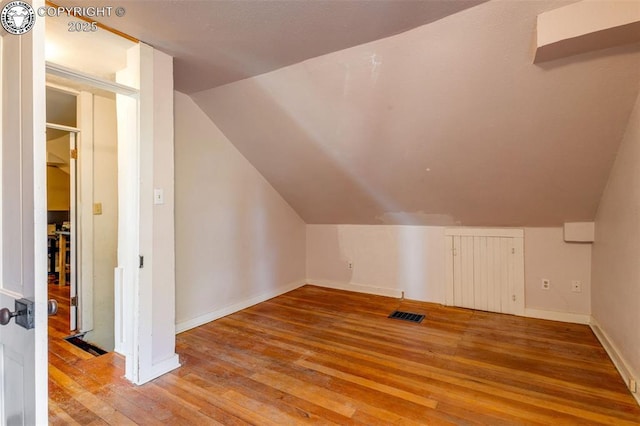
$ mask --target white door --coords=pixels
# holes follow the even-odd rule
[[[479,310],[520,315],[524,314],[524,269],[523,236],[522,230],[508,229],[455,228],[446,230],[447,252],[447,304]]]
[[[34,302],[34,328],[26,329],[16,324],[16,318],[12,318],[8,324],[0,327],[0,425],[30,425],[47,423],[47,316],[46,299],[47,283],[45,142],[44,111],[44,23],[37,23],[31,31],[21,36],[9,34],[2,30],[0,63],[2,100],[0,149],[1,161],[0,186],[0,234],[2,238],[0,249],[0,307],[15,311],[15,300],[26,299]],[[43,5],[42,1],[33,1],[34,10]]]

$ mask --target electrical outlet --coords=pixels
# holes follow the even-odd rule
[[[354,262],[350,261],[348,263],[348,269],[351,269],[349,270],[353,269],[353,263]]]
[[[550,280],[548,279],[542,279],[541,281],[542,285],[541,286],[543,290],[549,290],[550,288]]]
[[[632,393],[636,393],[637,391],[637,384],[635,379],[634,378],[630,378],[629,381],[629,389]]]
[[[572,292],[581,292],[581,281],[577,280],[573,280],[572,282],[572,286],[571,288]]]

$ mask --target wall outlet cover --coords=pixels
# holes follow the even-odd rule
[[[541,282],[541,288],[544,290],[549,290],[550,288],[550,280],[548,279],[542,279]]]
[[[96,215],[101,215],[102,213],[102,203],[97,202],[99,203],[94,203],[93,208],[93,214]]]

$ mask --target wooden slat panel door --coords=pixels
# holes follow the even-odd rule
[[[475,301],[474,268],[474,252],[473,247],[474,241],[474,237],[470,236],[463,236],[461,239],[461,244],[460,255],[462,263],[460,282],[461,294],[461,305],[458,306],[469,308],[475,308]]]
[[[522,314],[523,306],[524,288],[522,238],[498,236],[468,235],[453,235],[447,237],[448,257],[452,259],[447,261],[447,266],[453,269],[448,272],[449,282],[447,292],[448,296],[447,303],[457,306],[487,311],[505,313]]]
[[[488,281],[487,283],[488,268],[487,237],[473,237],[474,244],[473,247],[474,269],[474,277],[473,281],[474,293],[474,309],[484,310],[484,311],[488,310]]]

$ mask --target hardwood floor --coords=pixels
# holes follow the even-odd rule
[[[516,317],[307,286],[177,336],[177,348],[183,367],[138,388],[123,380],[124,361],[113,353],[96,358],[59,341],[60,331],[57,321],[50,322],[50,424],[156,424],[189,425],[212,424],[235,425],[359,424],[366,425],[485,424],[489,425],[538,424],[599,424],[622,425],[640,424],[640,410],[600,344],[587,326]],[[427,314],[421,325],[386,318],[395,308]]]

